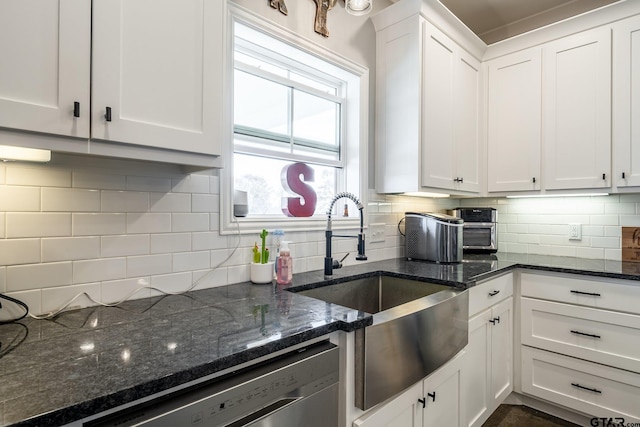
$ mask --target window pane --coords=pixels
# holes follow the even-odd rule
[[[284,135],[288,135],[289,88],[265,79],[239,70],[235,70],[234,77],[234,124],[250,127]]]
[[[281,211],[282,197],[300,197],[295,194],[288,194],[283,187],[281,181],[281,173],[284,166],[293,163],[289,161],[235,153],[234,158],[234,189],[248,192],[249,216],[266,215],[276,215],[281,217],[285,214]],[[336,193],[336,178],[338,169],[326,166],[311,165],[314,171],[314,182],[304,182],[315,190],[317,198],[317,203],[314,215],[325,216],[329,204]]]
[[[338,132],[337,131],[339,124],[339,104],[325,99],[296,90],[294,90],[294,112],[293,133],[295,139],[303,139],[311,141],[315,141],[330,145],[326,148],[337,150],[339,146]]]

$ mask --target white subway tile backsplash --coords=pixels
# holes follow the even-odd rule
[[[6,167],[4,164],[0,164],[0,185],[5,184],[6,182]]]
[[[8,266],[6,272],[6,281],[7,291],[19,291],[35,289],[41,289],[59,286],[72,285],[72,262],[57,262],[55,263],[29,264],[28,265]]]
[[[6,238],[48,237],[71,236],[71,213],[28,213],[6,213]]]
[[[620,223],[620,219],[618,215],[592,215],[589,219],[589,223],[593,225],[606,225],[604,226],[619,225]]]
[[[127,225],[126,229],[128,233],[134,234],[143,233],[166,233],[171,231],[171,214],[167,213],[128,213],[126,216]]]
[[[6,215],[4,212],[0,212],[0,238],[5,238],[6,236],[6,232],[5,221]]]
[[[124,299],[139,299],[151,297],[150,282],[150,278],[146,277],[140,277],[121,280],[102,281],[101,285],[101,296],[102,302],[111,304],[122,301]]]
[[[622,233],[622,231],[621,227],[617,226],[605,226],[604,229],[604,236],[609,237],[621,237]]]
[[[42,290],[42,311],[46,313],[55,311],[59,309],[72,299],[74,301],[70,304],[69,309],[75,309],[87,307],[96,305],[94,301],[101,301],[101,287],[99,283],[86,284],[60,287]],[[86,296],[89,295],[91,299]]]
[[[191,212],[191,194],[183,193],[153,193],[149,193],[149,203],[151,212]]]
[[[605,248],[581,247],[577,247],[576,250],[576,256],[581,258],[596,259],[604,259],[605,253]]]
[[[206,194],[192,194],[192,201],[191,212],[197,213],[198,212],[216,213],[220,211],[220,199],[218,195]]]
[[[632,215],[636,213],[636,203],[617,203],[615,204],[607,204],[605,207],[605,214],[623,214]]]
[[[30,186],[51,187],[71,187],[71,170],[57,169],[46,165],[39,167],[28,167],[15,165],[7,166],[6,175],[6,183],[12,185]]]
[[[605,248],[606,249],[621,248],[621,243],[620,238],[616,237],[592,237],[591,239],[593,247]]]
[[[640,215],[620,215],[619,220],[619,224],[622,226],[628,226],[639,227],[640,225]],[[607,225],[617,225],[615,224],[604,224]]]
[[[220,215],[217,213],[213,213],[209,214],[209,229],[212,231],[218,231],[220,228]]]
[[[77,188],[99,189],[106,190],[126,190],[126,176],[115,174],[104,172],[74,171],[72,174],[72,187]]]
[[[209,193],[214,194],[220,194],[220,179],[218,174],[219,172],[215,171],[216,175],[213,175],[209,177]]]
[[[71,212],[100,212],[100,190],[82,189],[60,188],[42,188],[42,211]]]
[[[73,233],[74,236],[90,236],[113,235],[126,234],[126,214],[120,213],[73,213],[72,217]]]
[[[127,190],[136,191],[161,192],[167,192],[171,191],[172,184],[171,183],[171,178],[144,176],[127,176]]]
[[[64,238],[42,238],[42,262],[69,261],[76,260],[100,258],[100,237],[66,237]]]
[[[610,249],[606,249],[605,247],[605,259],[607,260],[611,260],[620,261],[622,257],[621,250],[620,248]]]
[[[42,289],[33,290],[14,292],[7,292],[7,296],[15,298],[27,304],[29,308],[30,313],[37,315],[43,314],[42,305]]]
[[[73,283],[77,284],[119,279],[126,278],[127,259],[123,257],[121,258],[107,258],[91,260],[77,261],[73,261]]]
[[[0,265],[6,265],[31,264],[41,262],[41,239],[4,239],[0,241]]]
[[[210,223],[210,219],[209,214],[203,213],[173,213],[171,216],[171,231],[176,232],[190,232],[209,231]]]
[[[2,266],[4,267],[0,267],[0,293],[6,293],[6,267]]]
[[[159,275],[151,277],[151,286],[166,292],[176,293],[188,291],[192,285],[192,277],[194,275],[190,272],[168,274],[166,275]],[[156,294],[162,294],[154,290],[152,292]]]
[[[193,232],[192,235],[192,250],[197,251],[202,250],[219,249],[223,249],[228,247],[228,240],[226,236],[220,236],[218,232]],[[235,236],[233,239],[237,239]]]
[[[210,175],[192,174],[177,178],[172,179],[172,191],[182,193],[195,193],[206,194],[210,192]]]
[[[149,254],[150,250],[150,236],[142,234],[139,235],[101,236],[101,257],[119,257],[135,255],[142,255]]]
[[[123,213],[136,212],[141,213],[149,211],[149,193],[145,192],[125,191],[101,191],[101,212],[116,212]]]
[[[167,234],[151,234],[150,244],[151,254],[169,253],[178,252],[185,252],[190,251],[192,247],[191,240],[191,234],[187,233],[171,233]]]
[[[193,284],[196,285],[194,289],[203,289],[222,286],[229,284],[228,277],[228,269],[223,267],[212,270],[193,271]]]
[[[127,277],[148,276],[153,275],[172,273],[172,254],[160,254],[158,255],[132,256],[127,258],[126,266]]]
[[[41,192],[39,187],[3,186],[5,185],[0,185],[0,211],[7,212],[24,212],[41,211]]]
[[[241,265],[239,266],[232,266],[228,267],[227,272],[228,279],[229,283],[236,283],[248,281],[250,280],[250,265]],[[269,286],[268,284],[264,286]]]
[[[173,253],[173,272],[181,272],[205,269],[210,267],[210,251],[202,251],[200,252],[191,252]]]

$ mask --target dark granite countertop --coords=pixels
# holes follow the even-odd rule
[[[156,297],[125,302],[118,307],[96,307],[62,313],[50,321],[27,319],[11,324],[0,325],[0,426],[15,424],[37,426],[65,424],[229,368],[291,346],[341,330],[349,332],[372,323],[372,318],[369,314],[298,295],[278,286],[241,283],[174,296]],[[349,266],[334,272],[333,283],[381,273],[441,283],[459,287],[472,286],[476,280],[517,268],[584,274],[640,281],[640,264],[598,260],[500,253],[494,256],[466,256],[463,263],[443,265],[433,263],[398,259]],[[321,270],[294,275],[292,287],[300,289],[326,284]]]

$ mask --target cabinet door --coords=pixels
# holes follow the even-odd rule
[[[224,11],[225,3],[218,0],[167,0],[160,2],[152,0],[93,0],[92,131],[92,138],[181,151],[215,155],[220,154],[221,122],[223,100],[222,89],[225,20]]]
[[[89,115],[91,15],[91,2],[84,0],[3,0],[0,5],[0,127],[86,138],[89,138]],[[76,114],[80,117],[74,117],[74,105],[77,101]]]
[[[378,409],[374,409],[369,413],[363,417],[353,422],[353,427],[418,427],[422,425],[422,405],[417,401],[422,397],[423,385],[421,381],[407,390],[397,397],[381,405]]]
[[[383,193],[394,193],[418,190],[419,182],[420,107],[421,99],[419,88],[420,82],[420,38],[421,18],[414,16],[385,28],[376,34],[376,156],[376,191]]]
[[[640,73],[636,70],[640,70],[640,17],[636,16],[616,24],[614,28],[613,67],[614,72],[613,89],[613,102],[616,113],[613,117],[613,131],[615,143],[616,168],[614,181],[618,187],[633,186],[640,186]]]
[[[461,388],[461,377],[462,365],[467,354],[463,352],[424,381],[424,390],[425,407],[423,411],[424,417],[422,426],[427,427],[449,426],[454,427],[461,425],[462,416],[461,412],[463,407],[460,394]]]
[[[543,47],[544,63],[544,95],[543,115],[545,144],[545,188],[552,189],[609,188],[611,180],[611,30],[607,28],[599,28],[558,40]]]
[[[453,123],[455,147],[454,156],[455,173],[454,178],[458,189],[465,191],[479,192],[480,185],[479,161],[481,148],[480,131],[480,101],[481,97],[480,88],[480,62],[459,48],[456,58],[455,69],[454,104]]]
[[[423,78],[422,87],[423,107],[421,120],[422,126],[422,145],[421,186],[449,189],[455,188],[455,179],[454,163],[455,146],[453,125],[454,105],[454,85],[455,71],[457,63],[456,52],[457,47],[453,41],[430,24],[425,23],[423,34]]]
[[[489,192],[540,190],[541,122],[541,51],[535,48],[496,59],[488,63],[488,182],[487,187]]]
[[[492,315],[490,308],[469,319],[469,341],[465,350],[467,354],[466,363],[467,368],[463,376],[461,389],[464,399],[464,416],[462,425],[470,427],[481,426],[491,414],[492,409],[489,404],[491,357],[491,323]]]
[[[491,397],[494,408],[504,401],[511,392],[513,388],[513,299],[510,297],[493,307],[492,311],[491,342]]]

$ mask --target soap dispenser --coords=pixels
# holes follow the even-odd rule
[[[289,241],[282,241],[281,243],[279,256],[278,257],[276,273],[276,280],[277,284],[285,285],[292,283],[292,260],[289,247]]]

